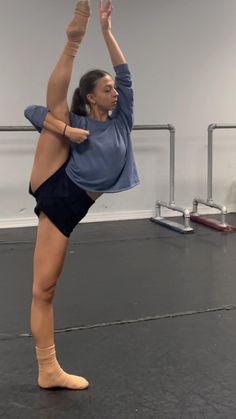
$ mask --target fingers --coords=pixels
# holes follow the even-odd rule
[[[112,0],[108,0],[107,2],[107,6],[110,11],[112,10],[113,6],[112,4]]]
[[[90,133],[90,131],[78,128],[67,126],[67,128],[66,135],[69,140],[77,144],[79,144],[85,141],[89,137]]]
[[[100,12],[104,13],[104,12],[109,14],[109,16],[111,12],[113,7],[112,4],[112,0],[107,0],[107,1],[104,7],[103,6],[103,0],[99,0],[99,8]]]
[[[79,144],[83,142],[87,139],[90,134],[90,132],[86,130],[80,129],[79,130],[79,135],[76,141]]]
[[[80,132],[81,137],[86,137],[87,139],[88,135],[89,137],[90,131],[82,129],[78,129]]]
[[[107,0],[107,2],[105,8],[105,9],[108,14],[109,17],[112,11],[113,6],[112,5],[112,1],[111,0]]]

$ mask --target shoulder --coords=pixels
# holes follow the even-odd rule
[[[72,112],[69,113],[70,124],[72,127],[77,128],[82,128],[82,129],[86,128],[87,124],[87,117],[76,114]]]

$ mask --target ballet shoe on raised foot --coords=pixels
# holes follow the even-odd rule
[[[71,375],[65,372],[60,366],[56,358],[55,344],[48,348],[40,349],[36,347],[36,354],[38,362],[39,370],[38,383],[39,387],[44,389],[61,388],[75,390],[82,390],[87,389],[89,385],[88,381],[84,378],[79,376]]]
[[[89,0],[80,0],[77,4],[75,9],[74,16],[72,20],[69,24],[66,31],[68,41],[65,47],[64,53],[68,55],[75,56],[82,40],[86,32],[88,21],[90,14],[90,7]]]
[[[75,10],[75,14],[80,14],[85,16],[88,17],[90,16],[90,0],[79,0],[76,5]]]

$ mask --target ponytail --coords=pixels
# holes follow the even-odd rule
[[[71,106],[71,112],[72,112],[78,115],[86,116],[87,114],[86,108],[86,104],[82,96],[81,97],[80,89],[81,88],[77,87],[74,92],[73,94]]]

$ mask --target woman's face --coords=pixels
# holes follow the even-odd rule
[[[105,75],[105,76],[97,80],[95,89],[94,89],[93,93],[92,93],[88,95],[88,99],[92,106],[94,105],[98,107],[102,110],[108,112],[106,111],[111,111],[116,107],[118,98],[118,93],[115,88],[115,83],[113,79],[110,75]]]

